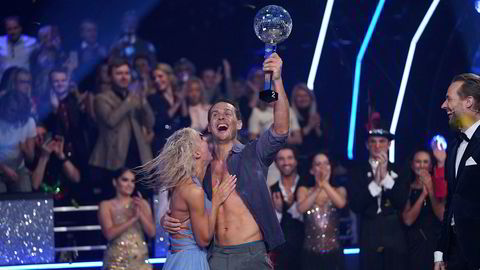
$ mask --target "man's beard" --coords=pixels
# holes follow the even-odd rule
[[[113,90],[125,98],[127,97],[128,93],[128,87],[122,87],[117,84],[114,81],[112,84],[112,90]]]
[[[282,170],[281,172],[282,176],[287,177],[288,177],[294,174],[295,170],[295,168],[290,169],[292,170],[286,171]]]
[[[453,113],[451,117],[449,120],[449,122],[448,122],[451,129],[456,131],[456,130],[460,129],[460,122],[458,118],[459,117],[456,117]]]
[[[449,120],[449,126],[454,130],[461,130],[467,127],[470,127],[475,121],[473,118],[465,115],[461,116],[457,116],[454,112]]]

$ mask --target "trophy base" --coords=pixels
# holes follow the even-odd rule
[[[259,93],[259,98],[263,101],[269,103],[274,102],[278,100],[278,93],[272,90],[264,90]]]

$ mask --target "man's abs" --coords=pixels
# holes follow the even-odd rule
[[[222,246],[228,246],[237,245],[254,241],[262,240],[263,238],[260,229],[252,215],[235,190],[220,208],[217,219],[215,238],[216,244]]]

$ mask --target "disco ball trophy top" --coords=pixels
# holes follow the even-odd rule
[[[258,11],[254,19],[254,29],[258,38],[265,43],[265,59],[267,58],[276,51],[276,45],[288,38],[292,29],[292,20],[288,12],[282,7],[274,5],[269,5]],[[265,73],[265,79],[264,90],[260,92],[260,99],[269,103],[278,100],[278,93],[272,89],[272,72]]]

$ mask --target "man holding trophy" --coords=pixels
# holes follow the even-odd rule
[[[268,257],[267,252],[284,243],[284,237],[273,206],[266,181],[268,168],[273,161],[276,154],[286,143],[289,130],[289,103],[285,92],[281,75],[282,65],[282,59],[274,52],[275,44],[284,40],[291,32],[291,18],[283,8],[276,6],[267,6],[258,12],[255,21],[255,31],[260,39],[268,43],[263,68],[266,75],[265,89],[260,95],[261,99],[268,102],[274,102],[274,124],[256,140],[243,146],[237,139],[237,131],[242,128],[242,121],[239,110],[235,103],[228,100],[220,100],[213,103],[208,114],[208,129],[213,139],[213,158],[207,170],[203,183],[206,195],[210,200],[212,196],[212,188],[228,174],[236,175],[237,179],[236,188],[225,201],[218,211],[213,242],[208,253],[208,261],[211,269],[274,269]],[[179,230],[181,222],[167,215],[162,220],[163,227],[170,233],[174,233]]]

